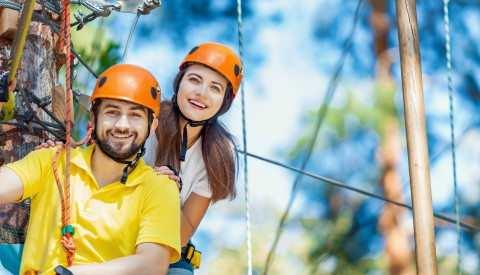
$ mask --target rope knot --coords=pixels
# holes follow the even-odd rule
[[[62,236],[61,243],[64,248],[66,251],[67,252],[68,264],[70,266],[74,264],[74,256],[76,248],[76,246],[73,239],[70,235],[70,233],[66,233],[68,234]]]
[[[70,235],[71,234],[67,234],[63,236],[62,237],[61,241],[62,245],[65,249],[68,254],[74,254],[76,249],[76,246],[73,239]]]

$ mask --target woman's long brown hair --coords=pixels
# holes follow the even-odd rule
[[[234,138],[220,121],[216,120],[214,122],[204,126],[200,134],[202,138],[202,152],[208,178],[209,187],[212,193],[211,202],[213,203],[228,198],[233,199],[236,195],[235,182],[238,169],[238,154]],[[159,124],[156,131],[156,136],[158,141],[158,145],[156,150],[155,165],[158,166],[171,165],[178,171],[180,171],[180,162],[179,158],[182,139],[179,123],[179,113],[174,107],[170,99],[161,102],[161,108],[158,120]],[[218,113],[220,115],[227,111],[231,107],[232,99],[231,85],[228,86],[223,103]],[[175,92],[183,76],[183,71],[177,75],[174,84]]]

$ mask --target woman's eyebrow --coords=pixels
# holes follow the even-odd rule
[[[194,72],[191,72],[186,75],[188,76],[193,75],[201,79],[202,79],[204,78],[200,75]],[[213,81],[211,81],[215,84],[219,85],[222,89],[223,90],[224,88],[222,84],[219,82]]]
[[[224,88],[222,84],[218,82],[214,81],[212,81],[213,83],[219,85],[223,91]]]
[[[188,74],[189,76],[192,75],[196,76],[202,79],[204,78],[200,75],[196,73],[192,72]]]

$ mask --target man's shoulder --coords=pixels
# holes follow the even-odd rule
[[[44,148],[32,151],[25,156],[25,158],[39,158],[44,160],[53,159],[54,156],[57,151],[59,150],[60,146],[53,146],[55,147]]]
[[[53,146],[55,147],[44,148],[33,151],[28,154],[27,157],[30,156],[35,157],[39,157],[47,159],[48,158],[52,158],[57,154],[59,159],[60,158],[64,158],[63,157],[66,153],[66,149],[61,147],[62,146]],[[81,153],[82,149],[79,147],[75,148],[71,148],[70,151],[71,156],[74,156]]]
[[[153,170],[145,173],[140,180],[141,180],[141,184],[145,187],[143,188],[154,190],[152,189],[173,190],[178,190],[177,186],[175,182],[176,181],[171,180],[168,175],[159,175],[155,172]]]
[[[170,179],[169,179],[168,175],[160,175],[155,172],[152,169],[151,171],[145,172],[142,178],[142,182],[146,184],[157,185],[164,185],[174,181]]]
[[[53,146],[55,147],[44,148],[36,150],[30,152],[23,158],[18,161],[26,161],[37,166],[51,166],[55,160],[59,164],[64,163],[66,159],[66,150],[61,148],[60,146]],[[81,154],[82,150],[81,148],[72,148],[70,153],[72,157],[78,154]]]

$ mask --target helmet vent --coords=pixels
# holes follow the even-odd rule
[[[194,53],[195,51],[199,49],[199,46],[197,46],[193,48],[192,49],[189,53],[190,54]]]
[[[155,99],[157,98],[157,89],[155,87],[151,87],[151,94],[154,100]]]
[[[107,77],[104,77],[100,79],[98,87],[102,87],[105,83],[107,79]]]
[[[238,76],[240,72],[240,68],[237,63],[236,65],[235,63],[234,69],[235,75]]]

